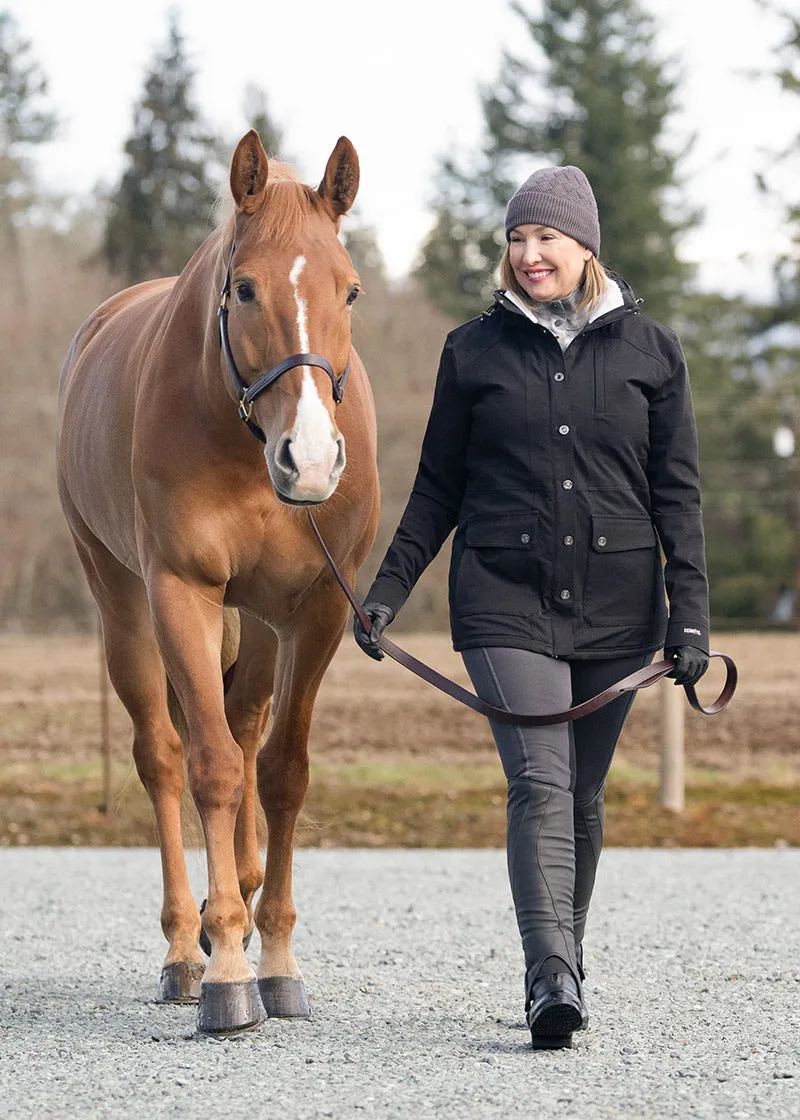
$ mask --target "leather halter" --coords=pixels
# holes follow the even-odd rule
[[[245,383],[238,370],[231,349],[228,331],[228,302],[231,291],[231,280],[232,262],[236,244],[234,240],[230,252],[218,310],[218,320],[221,350],[225,357],[237,392],[239,415],[251,431],[262,443],[267,443],[263,430],[252,419],[253,402],[288,370],[301,366],[315,366],[324,370],[331,380],[334,400],[337,405],[341,402],[350,367],[349,359],[341,376],[337,376],[328,360],[321,355],[310,353],[300,353],[289,356],[258,377],[251,385]]]

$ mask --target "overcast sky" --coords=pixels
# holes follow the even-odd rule
[[[252,81],[267,93],[272,114],[303,177],[316,184],[339,134],[349,135],[359,153],[362,171],[358,208],[361,219],[374,225],[391,275],[405,273],[430,224],[431,179],[437,155],[451,145],[476,146],[482,126],[476,87],[496,75],[502,48],[528,47],[529,38],[506,0],[404,0],[400,5],[371,0],[280,2],[265,0],[246,5],[198,0],[139,0],[125,5],[102,0],[0,0],[0,7],[12,12],[49,81],[51,101],[63,121],[62,137],[42,154],[39,165],[45,182],[71,192],[88,192],[99,183],[112,184],[123,169],[122,152],[147,65],[166,38],[168,11],[176,10],[196,76],[195,95],[213,129],[235,142],[247,127],[242,108],[244,88]],[[683,165],[689,203],[705,208],[704,224],[684,242],[682,255],[698,262],[704,287],[767,293],[770,263],[785,243],[779,212],[756,193],[753,175],[768,162],[767,152],[785,148],[800,130],[800,98],[780,94],[774,80],[748,80],[747,71],[773,71],[783,25],[761,11],[756,0],[644,0],[658,22],[663,53],[679,57],[684,67],[683,108],[674,125],[679,140],[697,132],[697,145]]]

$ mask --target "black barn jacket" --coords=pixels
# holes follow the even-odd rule
[[[605,658],[685,644],[708,650],[707,586],[697,464],[696,432],[685,360],[676,333],[640,312],[625,282],[616,277],[624,304],[589,323],[563,353],[552,333],[528,318],[499,291],[490,310],[449,333],[444,347],[415,483],[397,531],[367,597],[399,611],[419,577],[455,528],[448,584],[454,649],[507,645],[567,659]]]

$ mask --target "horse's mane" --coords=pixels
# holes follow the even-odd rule
[[[283,245],[293,242],[310,212],[318,212],[322,207],[321,201],[314,190],[300,181],[298,173],[290,164],[270,158],[268,176],[263,203],[255,219],[257,223],[257,234],[260,239]],[[217,209],[221,222],[230,219],[232,211],[230,193],[220,194]]]

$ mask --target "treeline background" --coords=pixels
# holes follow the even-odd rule
[[[389,281],[374,232],[355,216],[345,220],[344,238],[367,291],[355,308],[354,335],[376,396],[383,512],[377,542],[358,579],[364,591],[386,549],[412,482],[445,332],[490,304],[503,243],[502,218],[506,200],[533,166],[570,162],[583,167],[596,189],[603,233],[603,260],[628,280],[647,311],[678,329],[689,361],[699,432],[713,614],[716,626],[797,626],[800,583],[800,461],[796,441],[800,410],[800,178],[786,172],[800,166],[799,117],[786,120],[786,144],[751,170],[765,196],[775,196],[776,183],[795,183],[794,194],[780,196],[786,231],[785,248],[774,261],[774,293],[769,300],[703,291],[680,254],[681,238],[703,218],[683,205],[682,157],[666,140],[680,87],[675,67],[658,58],[656,28],[634,0],[542,0],[535,17],[526,3],[512,2],[526,50],[504,58],[496,80],[480,91],[485,133],[478,151],[443,153],[431,188],[433,223],[408,277]],[[132,109],[123,174],[110,190],[87,199],[55,197],[37,182],[36,155],[58,135],[59,121],[32,43],[11,15],[0,10],[0,260],[4,294],[0,304],[0,630],[31,631],[95,627],[95,612],[59,507],[53,472],[57,377],[73,333],[99,301],[130,282],[178,272],[209,231],[235,140],[219,136],[196,108],[186,45],[176,15],[171,15]],[[426,574],[397,623],[402,629],[446,628],[446,549]],[[292,140],[270,114],[268,92],[251,86],[242,93],[243,128],[257,127],[269,155],[291,159]],[[775,52],[773,77],[800,104],[800,18],[777,7],[786,36]]]

